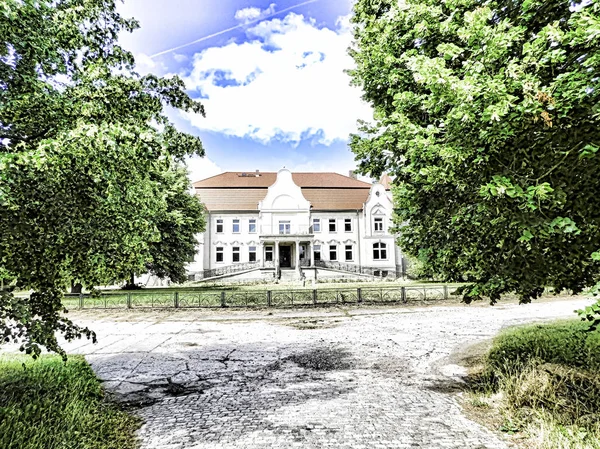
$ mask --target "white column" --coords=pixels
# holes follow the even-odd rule
[[[275,258],[274,256],[275,263],[275,267],[278,271],[280,262],[279,257],[279,243],[276,239],[275,244]]]
[[[300,272],[300,244],[298,240],[296,242],[296,271]]]
[[[313,267],[314,265],[314,251],[313,244],[312,240],[309,244],[309,248],[310,266]]]

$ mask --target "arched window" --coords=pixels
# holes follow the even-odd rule
[[[379,242],[373,244],[373,260],[387,260],[387,244]]]

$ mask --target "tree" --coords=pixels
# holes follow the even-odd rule
[[[354,83],[364,89],[364,98],[374,106],[374,124],[364,123],[360,134],[352,136],[351,145],[363,172],[377,176],[386,170],[395,177],[395,221],[401,248],[423,261],[425,270],[447,281],[469,281],[461,290],[466,301],[487,297],[494,303],[502,293],[516,292],[524,303],[538,297],[546,286],[579,293],[600,279],[600,166],[597,154],[600,144],[600,2],[593,0],[579,3],[563,0],[486,1],[472,0],[358,0],[354,8],[354,44],[350,51],[358,67],[350,72]]]
[[[196,197],[189,194],[189,182],[186,169],[175,165],[172,170],[164,171],[157,173],[157,181],[166,188],[165,192],[167,208],[160,217],[156,218],[157,228],[161,235],[160,239],[151,243],[149,249],[151,261],[146,264],[147,271],[161,278],[167,278],[176,283],[181,283],[187,281],[185,265],[193,261],[197,251],[197,243],[196,234],[204,230],[205,226],[203,206]]]
[[[163,181],[182,180],[174,165],[182,163],[185,155],[204,154],[200,139],[176,130],[164,113],[164,106],[204,114],[203,105],[187,96],[182,79],[138,75],[134,70],[134,57],[116,44],[118,33],[135,29],[138,23],[117,14],[114,0],[5,0],[0,5],[0,267],[23,287],[34,291],[27,299],[0,292],[0,336],[5,341],[21,341],[23,351],[37,355],[43,346],[64,355],[54,334],[58,331],[67,339],[96,336],[89,329],[79,327],[65,317],[61,300],[65,288],[73,282],[91,286],[126,280],[130,273],[143,271],[147,263],[152,262],[153,246],[162,239],[160,223],[170,219],[199,228],[202,223],[195,214],[199,206],[195,198],[177,199],[185,208],[170,202],[173,188]],[[191,209],[193,218],[185,216]]]

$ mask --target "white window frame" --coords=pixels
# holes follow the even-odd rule
[[[354,245],[345,245],[344,253],[345,259],[345,261],[354,261]],[[348,252],[349,252],[351,257],[349,259],[348,256]]]
[[[334,232],[333,233],[337,232],[337,219],[329,219],[328,222],[328,230],[330,233]],[[333,224],[333,230],[331,228]]]
[[[274,247],[272,246],[265,246],[265,261],[270,262],[274,261]],[[269,259],[269,255],[270,253],[270,257]]]
[[[291,234],[291,221],[289,220],[280,220],[279,223],[278,230],[280,235],[287,235]]]
[[[224,220],[222,219],[216,219],[216,233],[224,233]],[[219,228],[220,226],[221,230],[219,230]]]
[[[338,261],[338,249],[337,245],[329,245],[329,260],[332,261]],[[335,258],[331,258],[332,252],[335,256]]]
[[[251,262],[256,262],[257,260],[257,247],[255,246],[249,246],[248,249],[248,261]]]
[[[381,242],[377,242],[373,244],[373,260],[376,261],[384,261],[388,260],[387,245],[386,243]],[[386,255],[383,258],[382,255]],[[377,253],[377,258],[376,256]]]
[[[237,263],[241,262],[240,246],[236,246],[234,247],[232,247],[232,263]],[[236,262],[235,258],[236,254],[238,259]]]
[[[373,228],[375,233],[383,233],[384,231],[384,221],[383,217],[374,217],[373,222]]]
[[[313,260],[316,261],[321,261],[322,259],[321,249],[321,245],[313,245]],[[318,258],[317,256],[318,253]]]
[[[316,233],[320,233],[321,231],[321,219],[319,218],[313,218],[313,232]]]
[[[347,232],[353,232],[353,225],[352,218],[345,218],[344,221],[344,231]],[[349,229],[347,229],[347,225],[349,224]]]
[[[224,247],[216,247],[215,256],[215,262],[218,263],[224,263]],[[219,262],[219,255],[221,256],[221,260]]]
[[[248,225],[248,232],[252,234],[256,233],[257,225],[257,220],[255,219],[250,219]],[[252,230],[252,225],[255,228],[253,229]]]
[[[237,234],[241,233],[240,232],[241,226],[241,220],[239,219],[233,219],[232,222],[232,233]],[[236,224],[237,226],[237,232],[236,229]]]

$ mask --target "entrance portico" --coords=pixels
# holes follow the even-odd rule
[[[287,235],[281,235],[261,236],[261,245],[263,249],[263,255],[262,260],[268,260],[270,254],[273,255],[273,264],[276,269],[294,269],[299,272],[302,266],[308,267],[313,265],[312,256],[312,252],[314,236],[309,234],[297,235]]]

